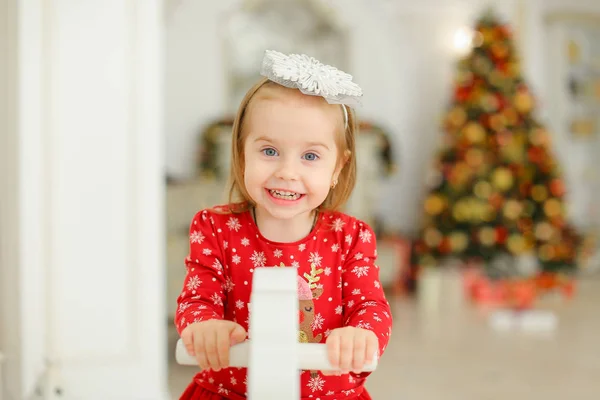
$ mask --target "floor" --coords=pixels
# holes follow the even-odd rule
[[[492,329],[489,323],[490,312],[475,308],[463,301],[457,281],[446,279],[444,284],[436,286],[436,290],[427,291],[418,299],[390,298],[395,318],[395,327],[390,344],[375,373],[369,378],[368,389],[375,400],[409,399],[422,400],[563,400],[568,398],[578,400],[600,400],[600,279],[588,279],[580,283],[576,297],[569,302],[557,297],[543,299],[537,308],[554,312],[559,319],[558,329],[549,333],[502,332]],[[194,368],[171,364],[170,369],[170,384],[174,399],[181,393],[194,373]],[[169,348],[174,348],[176,332],[171,330]]]

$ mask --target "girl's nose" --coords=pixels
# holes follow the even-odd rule
[[[293,160],[282,160],[279,165],[276,174],[275,174],[277,178],[285,180],[298,180],[298,168],[296,164]]]

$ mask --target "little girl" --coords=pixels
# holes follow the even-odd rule
[[[356,104],[362,92],[349,75],[306,56],[266,51],[261,73],[265,77],[250,90],[242,101],[233,126],[230,204],[197,212],[190,225],[190,253],[186,259],[187,275],[178,302],[175,324],[188,352],[196,358],[201,369],[180,399],[246,399],[246,369],[228,368],[229,347],[246,339],[249,322],[249,304],[253,269],[266,266],[294,268],[298,271],[300,342],[326,343],[330,361],[336,371],[303,371],[301,375],[301,396],[302,400],[371,399],[364,386],[368,373],[361,370],[376,352],[383,354],[391,333],[392,321],[389,307],[379,280],[375,236],[372,229],[365,223],[339,211],[351,194],[355,182],[356,168],[355,146],[356,124],[351,105]]]

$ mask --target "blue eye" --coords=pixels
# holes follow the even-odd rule
[[[304,158],[309,161],[314,161],[318,159],[320,157],[314,153],[308,153],[304,155]]]
[[[277,151],[275,149],[271,148],[267,148],[262,150],[262,152],[267,156],[272,157],[277,155]]]

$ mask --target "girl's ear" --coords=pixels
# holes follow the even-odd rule
[[[334,172],[333,178],[334,182],[338,180],[339,175],[348,161],[349,161],[351,155],[351,151],[350,150],[346,150],[341,158],[339,163],[338,166]]]
[[[343,164],[345,165],[349,160],[351,155],[351,151],[349,150],[345,150],[343,158]]]

